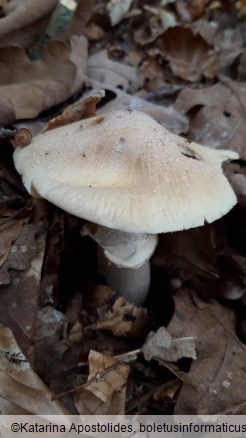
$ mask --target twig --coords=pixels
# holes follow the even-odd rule
[[[22,355],[22,353],[21,352],[15,353],[11,353],[2,349],[0,349],[0,354],[4,355],[7,359],[8,359],[9,363],[14,363],[18,365],[19,364],[23,362],[28,362],[28,361],[25,357],[21,357]]]
[[[195,390],[198,391],[199,389],[199,387],[192,382],[189,375],[187,373],[180,371],[179,370],[176,366],[160,358],[153,356],[152,358],[160,363],[165,367],[180,380],[184,383],[190,386]]]
[[[166,382],[163,384],[159,386],[156,386],[152,389],[146,393],[139,397],[136,397],[135,400],[134,400],[126,406],[126,410],[125,413],[127,414],[134,409],[139,406],[141,406],[145,403],[151,398],[155,395],[155,393],[171,386],[179,380],[177,379],[173,379],[173,380]]]
[[[0,130],[0,140],[7,140],[5,139],[9,140],[13,139],[17,132],[17,129],[8,129],[1,127]]]
[[[68,27],[74,15],[75,11],[77,7],[77,2],[74,0],[59,0],[55,8],[52,13],[49,21],[44,33],[40,38],[28,51],[29,55],[32,60],[36,60],[40,58],[42,54],[49,42],[57,37],[63,31]]]
[[[54,395],[53,397],[52,395],[52,401],[53,401],[64,396],[86,388],[87,387],[91,384],[99,381],[107,374],[111,371],[114,370],[116,370],[119,365],[121,365],[121,363],[119,362],[117,363],[112,365],[106,368],[101,372],[97,372],[95,376],[94,377],[90,379],[82,385],[80,385],[76,387]]]
[[[141,353],[141,349],[138,349],[130,351],[129,352],[113,356],[114,358],[115,359],[119,361],[124,363],[128,363],[130,361],[135,360],[135,356]]]

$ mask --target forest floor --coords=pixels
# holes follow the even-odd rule
[[[0,0],[0,209],[0,411],[4,414],[150,414],[246,414],[245,382],[246,366],[246,147],[246,1],[198,0],[131,0],[123,1],[43,0]],[[106,90],[98,106],[98,114],[118,109],[139,110],[146,113],[172,132],[211,148],[233,150],[239,154],[239,159],[223,164],[224,171],[238,197],[238,204],[226,215],[213,223],[189,230],[160,235],[157,248],[151,260],[151,285],[149,295],[142,308],[115,296],[114,292],[97,272],[96,244],[88,237],[81,237],[81,228],[86,222],[39,198],[32,198],[27,192],[14,166],[13,155],[20,129],[27,128],[33,138],[67,107],[95,90]]]

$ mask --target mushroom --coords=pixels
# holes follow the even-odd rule
[[[83,234],[89,234],[99,245],[99,267],[106,277],[109,286],[115,289],[117,294],[123,296],[129,301],[141,305],[144,301],[150,285],[150,267],[149,260],[157,244],[157,234],[187,229],[212,222],[227,213],[236,202],[236,197],[221,168],[221,163],[226,160],[239,158],[237,153],[231,151],[215,150],[192,143],[168,131],[147,115],[136,111],[118,110],[72,123],[40,134],[26,148],[17,148],[14,153],[15,167],[22,176],[25,187],[34,196],[42,197],[46,199],[72,214],[92,222],[85,227]]]

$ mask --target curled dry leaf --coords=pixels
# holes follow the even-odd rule
[[[25,118],[35,118],[40,112],[65,100],[78,90],[82,85],[85,73],[85,58],[87,51],[87,44],[84,37],[74,37],[71,41],[70,46],[58,41],[51,42],[47,47],[43,55],[42,59],[34,62],[29,59],[23,49],[15,47],[5,48],[0,49],[0,64],[1,68],[0,81],[0,124],[12,124],[16,119]],[[14,69],[13,64],[19,67]]]
[[[108,58],[107,51],[105,50],[89,57],[88,62],[88,68],[87,73],[89,78],[98,82],[105,85],[109,85],[112,87],[120,87],[127,91],[135,91],[140,88],[143,84],[144,80],[142,74],[139,74],[139,71],[134,67],[114,61]]]
[[[88,380],[83,389],[76,392],[74,399],[76,407],[81,415],[95,414],[100,415],[124,415],[126,389],[126,385],[129,372],[129,366],[125,364],[121,364],[111,357],[101,353],[91,350],[89,354],[89,373]]]
[[[172,72],[177,76],[183,79],[193,82],[200,80],[204,76],[208,78],[214,78],[219,70],[218,57],[216,53],[212,51],[209,45],[200,34],[194,35],[191,29],[178,26],[169,29],[153,43],[149,47],[148,51],[153,55],[159,53],[169,60]]]
[[[175,104],[175,108],[179,111],[184,114],[196,107],[198,110],[192,119],[190,125],[190,139],[194,141],[214,148],[231,149],[237,151],[242,159],[246,158],[245,140],[246,132],[245,118],[246,110],[246,83],[240,83],[227,79],[221,77],[224,83],[218,83],[210,87],[203,89],[196,90],[188,88],[180,93]]]
[[[189,374],[190,378],[194,385],[200,387],[199,392],[193,389],[189,386],[183,386],[179,395],[175,409],[175,414],[196,414],[203,411],[209,414],[222,413],[228,406],[232,407],[240,404],[245,401],[245,391],[241,381],[244,381],[245,371],[246,350],[234,333],[235,321],[235,316],[232,310],[221,305],[215,301],[209,302],[205,302],[199,299],[193,291],[181,290],[174,296],[175,304],[175,310],[174,315],[168,327],[168,331],[174,336],[197,336],[197,361],[192,362]]]
[[[57,2],[57,0],[44,0],[41,2],[38,0],[12,0],[5,4],[3,9],[6,15],[6,17],[0,19],[0,38],[29,24],[33,24],[37,20],[46,15],[53,9]]]
[[[0,409],[2,414],[10,415],[27,414],[48,415],[63,415],[67,414],[66,409],[57,401],[51,401],[52,395],[46,386],[32,369],[29,363],[17,344],[15,339],[10,329],[1,325],[0,330],[0,379],[1,383],[0,388]]]
[[[112,309],[108,310],[104,316],[101,316],[99,320],[94,324],[88,327],[89,328],[95,330],[109,330],[116,336],[140,336],[145,334],[148,327],[148,322],[149,320],[146,309],[139,308],[133,304],[127,302],[122,298],[118,298],[113,305]]]
[[[195,338],[193,337],[172,338],[169,332],[163,327],[161,327],[155,332],[150,332],[142,348],[142,351],[146,360],[156,359],[155,360],[161,359],[170,362],[175,362],[181,358],[186,357],[196,359],[195,342]]]
[[[92,92],[65,109],[62,114],[55,118],[49,121],[45,131],[53,129],[58,127],[67,125],[76,121],[95,116],[96,114],[96,106],[99,101],[105,96],[105,90],[96,90]]]

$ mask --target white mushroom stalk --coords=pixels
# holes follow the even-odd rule
[[[42,133],[32,140],[30,145],[15,150],[14,159],[16,168],[21,175],[26,188],[34,196],[43,197],[68,212],[98,225],[96,228],[89,224],[85,231],[100,244],[99,259],[99,266],[109,285],[116,290],[117,295],[122,295],[130,301],[141,305],[146,295],[150,281],[150,271],[149,260],[156,246],[158,233],[171,232],[202,226],[205,222],[210,223],[227,213],[236,203],[236,196],[222,171],[221,162],[239,157],[235,152],[216,150],[188,142],[183,138],[171,133],[146,114],[136,111],[119,110],[80,120],[61,127],[56,119],[52,125],[54,129]]]
[[[142,305],[146,299],[149,289],[151,277],[150,272],[150,259],[154,252],[159,238],[155,234],[137,233],[129,233],[111,229],[90,223],[83,227],[82,232],[82,236],[88,235],[99,244],[98,257],[98,265],[99,271],[107,280],[107,284],[114,289],[116,296],[122,296],[129,302],[134,301],[135,304]]]

